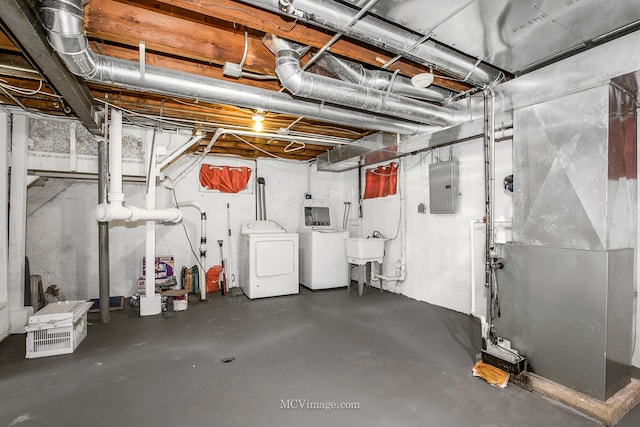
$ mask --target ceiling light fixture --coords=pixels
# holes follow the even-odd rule
[[[253,124],[253,129],[258,132],[262,131],[263,129],[263,122],[265,119],[263,112],[260,110],[253,114],[252,119],[254,123]]]
[[[429,73],[421,73],[416,75],[411,78],[411,82],[414,87],[421,88],[425,88],[429,86],[433,83],[435,75],[431,72],[427,72]]]

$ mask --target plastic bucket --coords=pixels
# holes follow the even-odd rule
[[[181,295],[183,296],[174,296],[173,299],[173,310],[176,311],[183,311],[187,310],[188,306],[188,299],[186,295]]]

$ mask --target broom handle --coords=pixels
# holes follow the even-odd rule
[[[223,240],[218,240],[219,248],[220,246],[220,251],[222,270],[223,282],[221,286],[220,287],[220,291],[223,296],[225,294],[226,280],[227,282],[226,273],[226,268],[223,253]]]

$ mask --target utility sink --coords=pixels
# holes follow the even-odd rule
[[[349,263],[354,264],[360,264],[360,265],[375,261],[381,263],[384,256],[384,247],[385,239],[379,238],[362,238],[351,237],[345,238],[346,246],[346,254]]]

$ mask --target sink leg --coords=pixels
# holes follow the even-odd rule
[[[358,268],[358,292],[359,296],[363,296],[364,284],[365,278],[365,274],[366,268],[365,270],[365,265],[359,265]]]

